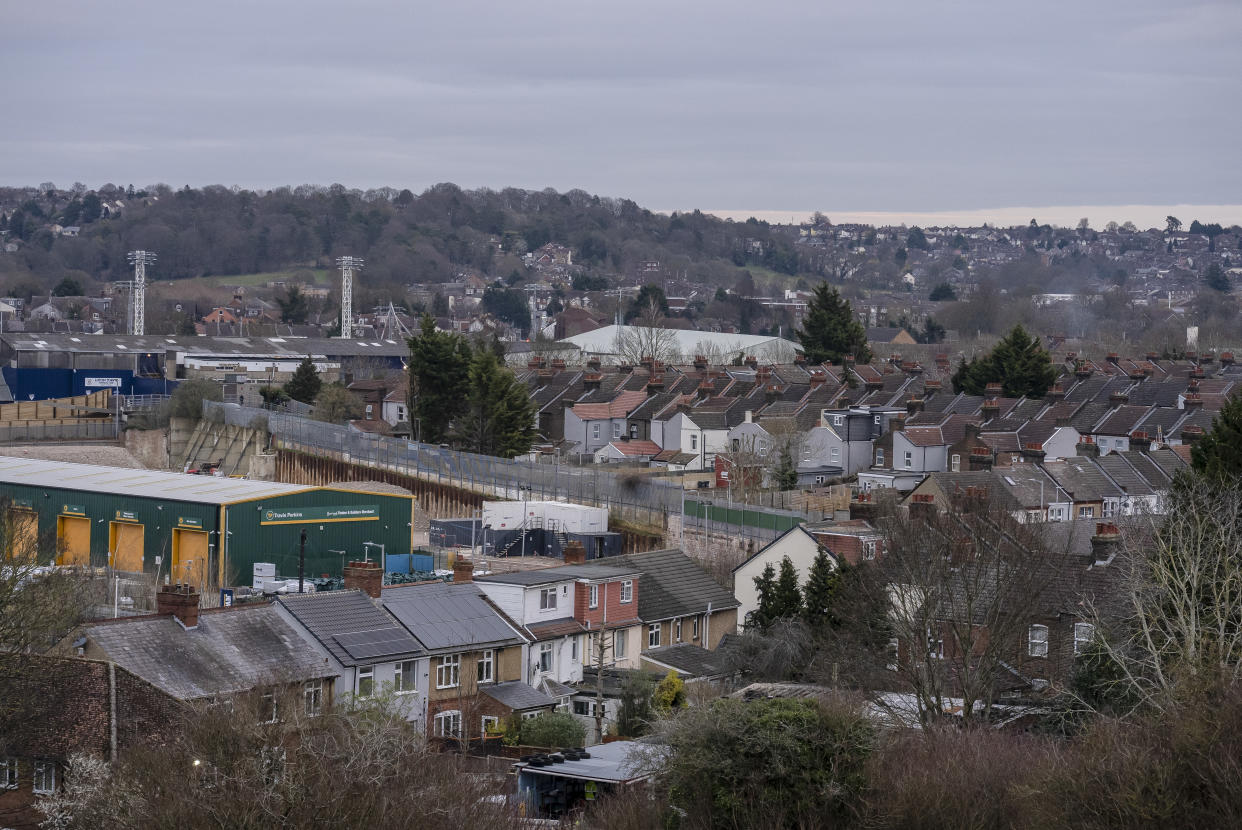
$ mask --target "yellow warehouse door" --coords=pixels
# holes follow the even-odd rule
[[[206,585],[209,561],[208,533],[204,531],[177,529],[173,530],[173,564],[170,572],[173,583],[189,583],[202,590]]]
[[[10,510],[9,519],[9,554],[13,560],[20,562],[33,562],[37,559],[38,547],[38,515],[35,511],[20,509]]]
[[[62,552],[58,560],[60,565],[90,565],[90,538],[91,522],[90,518],[67,516],[61,515],[58,519],[58,538],[62,547]]]
[[[144,555],[144,526],[136,523],[112,522],[111,530],[112,567],[118,571],[139,572],[143,571]]]

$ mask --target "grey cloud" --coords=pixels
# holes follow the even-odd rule
[[[1234,2],[1171,4],[1151,0],[1029,3],[884,1],[867,3],[755,2],[469,2],[452,4],[285,2],[190,4],[121,1],[19,5],[0,34],[0,69],[9,80],[8,122],[0,134],[0,181],[230,183],[257,186],[337,181],[360,187],[388,184],[418,189],[447,179],[465,186],[579,187],[659,207],[730,206],[777,209],[935,210],[1023,204],[1233,202],[1242,179],[1231,159],[1242,119],[1238,110],[1242,8]]]

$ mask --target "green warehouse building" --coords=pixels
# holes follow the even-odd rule
[[[188,582],[206,590],[252,582],[255,562],[274,563],[279,576],[297,577],[302,533],[305,529],[305,576],[341,575],[346,561],[412,551],[413,496],[9,457],[0,457],[0,497],[7,500],[14,543],[56,539],[57,562],[148,573],[177,582]]]

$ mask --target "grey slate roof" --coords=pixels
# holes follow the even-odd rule
[[[178,699],[187,700],[238,693],[274,683],[293,682],[327,677],[333,674],[324,660],[319,658],[291,626],[270,606],[244,606],[221,611],[202,611],[197,628],[185,629],[170,616],[136,618],[86,627],[85,636],[106,653],[108,659]]]
[[[683,643],[654,648],[642,653],[642,658],[660,663],[690,677],[715,677],[730,673],[726,656],[691,643]]]
[[[509,681],[496,684],[480,684],[478,688],[479,692],[490,697],[511,709],[517,711],[541,708],[549,708],[558,704],[558,700],[535,688],[521,681]]]
[[[424,654],[423,647],[362,592],[355,589],[282,596],[276,601],[318,640],[344,666],[370,665],[382,657],[390,661]],[[362,643],[386,643],[382,650],[366,649]]]
[[[1065,490],[1072,495],[1075,501],[1093,501],[1118,497],[1124,495],[1118,487],[1112,483],[1091,458],[1079,457],[1071,457],[1060,461],[1044,463],[1043,468]]]
[[[679,550],[660,550],[614,557],[615,561],[623,562],[641,571],[638,600],[640,619],[650,622],[705,613],[709,607],[714,611],[739,607],[740,603],[731,592],[722,587],[691,559]]]
[[[1155,490],[1145,479],[1126,459],[1115,453],[1111,453],[1100,457],[1095,461],[1108,477],[1124,490],[1126,494],[1133,496],[1148,496],[1154,494]]]
[[[1171,479],[1184,469],[1189,466],[1176,451],[1168,448],[1162,448],[1148,453],[1148,458],[1157,465]]]
[[[526,641],[519,634],[484,597],[479,587],[472,584],[457,584],[437,582],[387,589],[381,599],[383,606],[430,651],[448,651],[466,648],[520,645]]]

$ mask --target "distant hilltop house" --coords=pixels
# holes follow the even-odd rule
[[[528,256],[531,265],[536,268],[563,267],[573,266],[572,250],[562,245],[554,243],[546,243]]]
[[[866,338],[869,343],[874,344],[897,345],[914,345],[918,342],[906,329],[898,327],[873,327],[866,329]]]

